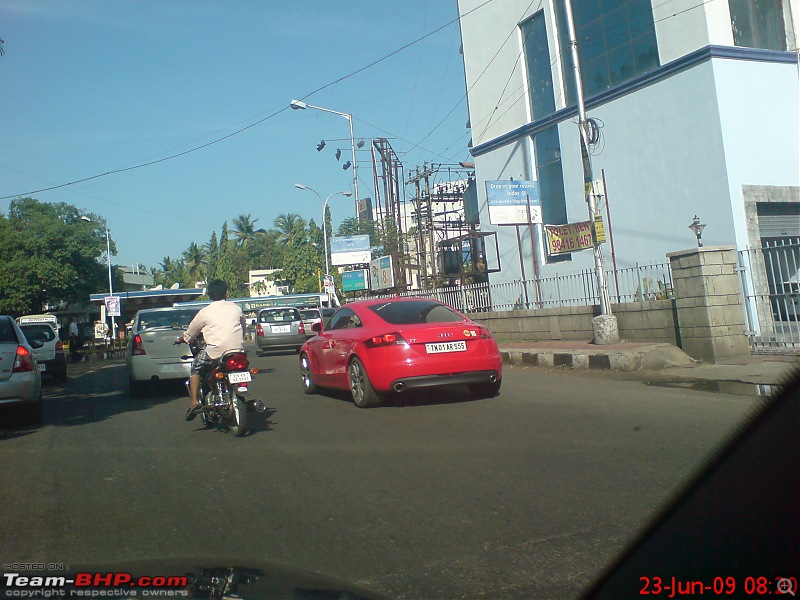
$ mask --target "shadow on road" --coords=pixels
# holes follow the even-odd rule
[[[81,363],[69,366],[67,383],[62,384],[47,382],[43,383],[43,421],[39,424],[27,423],[23,411],[12,409],[3,412],[3,419],[0,425],[0,440],[10,439],[35,433],[39,428],[49,426],[67,427],[78,426],[101,421],[126,412],[146,410],[152,407],[185,395],[186,391],[183,381],[166,381],[141,398],[132,398],[128,392],[126,367],[122,360],[113,360],[100,363]]]
[[[479,400],[470,395],[466,387],[457,385],[428,390],[411,390],[400,393],[391,393],[383,396],[382,408],[406,408],[475,402]],[[318,393],[323,396],[335,399],[352,404],[353,400],[349,391],[329,389],[322,389]]]

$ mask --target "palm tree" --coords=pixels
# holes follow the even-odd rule
[[[161,269],[164,274],[167,275],[174,270],[175,261],[168,256],[165,256],[160,264]]]
[[[183,259],[185,263],[187,272],[195,282],[205,279],[206,254],[204,250],[193,241],[187,250],[182,253]]]
[[[293,213],[278,215],[274,222],[274,226],[278,230],[280,243],[287,244],[292,242],[300,231],[304,231],[306,224],[304,220],[299,214]]]
[[[253,219],[249,213],[246,215],[240,215],[232,221],[235,229],[234,234],[237,239],[237,245],[242,246],[246,245],[249,241],[253,240],[257,235],[266,233],[265,229],[256,229],[255,224],[259,219]]]

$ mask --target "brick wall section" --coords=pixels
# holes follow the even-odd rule
[[[684,351],[692,357],[713,363],[728,356],[748,354],[750,350],[745,333],[744,312],[742,308],[738,277],[735,271],[738,262],[735,246],[720,246],[718,247],[700,248],[667,254],[671,264],[673,283]]]

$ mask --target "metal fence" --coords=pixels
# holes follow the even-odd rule
[[[474,312],[520,310],[569,306],[592,306],[600,303],[594,270],[589,270],[528,280],[516,280],[492,284],[487,283],[405,292],[400,297],[429,297],[434,298],[462,312]],[[669,263],[657,263],[641,265],[637,263],[634,267],[606,271],[611,301],[617,303],[673,298],[672,278]]]
[[[777,238],[765,240],[761,247],[739,251],[739,273],[749,341],[754,352],[781,352],[800,353],[800,237],[792,238]]]

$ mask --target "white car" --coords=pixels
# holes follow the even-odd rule
[[[175,339],[183,333],[200,308],[171,308],[141,309],[135,316],[132,329],[128,339],[125,358],[129,376],[129,386],[132,397],[140,396],[160,382],[167,380],[184,380],[189,377],[192,360],[187,346],[174,344]]]
[[[48,376],[61,383],[66,382],[67,378],[67,364],[62,342],[58,337],[56,317],[49,315],[30,315],[16,319],[19,325],[29,342],[41,342],[41,347],[34,347],[33,352],[43,376]]]
[[[41,374],[33,351],[41,347],[43,343],[36,341],[28,341],[17,323],[11,317],[0,315],[0,408],[20,406],[26,411],[30,421],[37,423],[42,420],[42,405]]]

